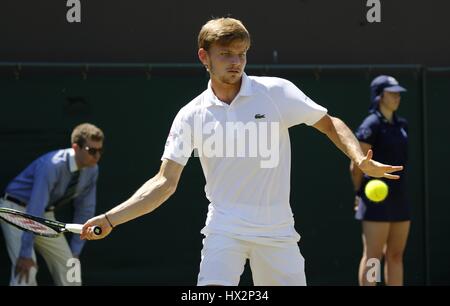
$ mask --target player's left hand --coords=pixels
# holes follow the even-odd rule
[[[373,150],[368,150],[367,154],[364,159],[362,159],[358,166],[361,170],[363,172],[369,176],[372,177],[378,178],[382,177],[395,180],[401,177],[390,173],[403,170],[403,166],[398,166],[386,165],[376,161],[372,160],[373,154]]]

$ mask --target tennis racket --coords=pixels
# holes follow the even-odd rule
[[[42,218],[36,216],[30,215],[20,211],[8,208],[0,208],[0,218],[12,225],[24,231],[32,232],[37,235],[54,238],[60,234],[66,232],[70,232],[80,234],[83,226],[82,224],[69,224],[53,220]],[[96,225],[94,228],[94,233],[99,236],[102,232],[102,229]]]

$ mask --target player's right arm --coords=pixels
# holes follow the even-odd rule
[[[358,166],[352,161],[350,163],[350,174],[354,188],[355,193],[354,206],[354,210],[357,210],[359,205],[360,197],[357,193],[359,190],[361,186],[364,174]],[[367,153],[372,147],[373,146],[369,144],[364,142],[359,141],[361,149],[365,156]]]
[[[355,192],[356,192],[360,189],[362,181],[363,175],[363,173],[358,166],[356,166],[352,159],[350,163],[350,171],[351,177]],[[361,149],[365,156],[367,153],[372,147],[373,146],[369,144],[364,142],[359,141]]]
[[[177,187],[184,166],[178,163],[168,159],[163,159],[159,172],[154,177],[149,180],[132,195],[129,199],[108,211],[104,214],[100,215],[89,220],[84,224],[80,239],[101,239],[108,235],[112,229],[111,225],[115,227],[120,224],[124,223],[148,213],[154,210],[167,200],[175,191]],[[94,235],[90,229],[95,225],[102,227],[102,235]]]

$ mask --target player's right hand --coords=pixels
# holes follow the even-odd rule
[[[106,219],[104,214],[97,216],[90,219],[83,225],[82,231],[79,237],[83,240],[96,240],[104,238],[112,231],[112,228],[109,223]],[[98,235],[93,232],[94,228],[94,226],[99,226],[102,230],[102,234]]]
[[[386,165],[376,161],[372,159],[373,155],[373,150],[369,149],[366,156],[357,164],[361,171],[371,177],[379,178],[382,177],[395,180],[399,179],[401,176],[393,174],[390,173],[403,170],[403,166],[398,166]]]
[[[25,282],[25,283],[29,283],[29,277],[30,269],[33,267],[38,267],[32,258],[20,257],[17,260],[15,267],[15,272],[16,278],[18,275],[18,283],[20,284],[24,278]]]

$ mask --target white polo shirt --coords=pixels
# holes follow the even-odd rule
[[[200,231],[205,235],[211,233],[221,233],[248,240],[258,240],[269,243],[279,241],[298,241],[300,237],[294,228],[294,220],[289,201],[290,185],[291,149],[288,128],[302,123],[313,125],[326,114],[327,110],[310,99],[292,83],[284,79],[272,77],[249,77],[243,73],[241,89],[230,105],[221,101],[214,95],[210,81],[207,89],[180,110],[173,122],[162,159],[172,160],[184,166],[194,149],[199,157],[206,180],[205,192],[210,203],[205,227]]]

